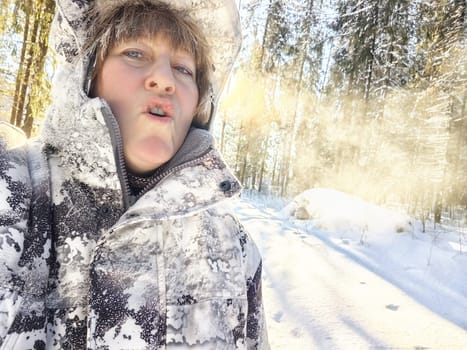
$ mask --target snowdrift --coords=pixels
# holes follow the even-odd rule
[[[296,196],[292,202],[283,209],[282,214],[285,217],[291,217],[301,220],[312,220],[315,228],[326,231],[355,231],[361,233],[369,231],[373,233],[404,232],[412,232],[412,222],[410,217],[405,214],[371,204],[351,195],[333,189],[319,188],[310,189]]]

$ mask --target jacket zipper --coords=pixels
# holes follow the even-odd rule
[[[124,159],[123,142],[120,134],[120,130],[117,122],[113,115],[109,112],[107,107],[102,107],[101,110],[108,128],[109,129],[116,162],[117,173],[121,184],[124,209],[125,212],[136,200],[140,198],[164,178],[175,172],[191,166],[196,165],[207,159],[208,155],[212,150],[212,146],[208,147],[201,155],[191,160],[162,171],[149,183],[145,186],[137,196],[131,195],[129,185],[128,176]]]
[[[127,172],[124,158],[123,143],[120,133],[120,130],[117,122],[113,115],[109,112],[107,107],[102,107],[101,110],[110,133],[113,151],[116,162],[116,168],[119,179],[121,184],[122,190],[122,196],[124,211],[128,209],[130,205],[131,197]]]
[[[140,198],[151,189],[164,178],[176,172],[189,167],[202,163],[208,156],[212,149],[210,146],[206,151],[197,157],[193,159],[180,164],[162,171],[147,184],[141,191],[137,198]]]

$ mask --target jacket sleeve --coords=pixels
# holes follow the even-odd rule
[[[262,281],[261,277],[262,273],[262,263],[260,262],[255,274],[252,278],[248,278],[247,283],[248,312],[247,317],[247,327],[246,332],[248,343],[248,349],[269,349],[264,309],[262,299]]]
[[[244,252],[246,260],[246,280],[247,298],[248,310],[246,318],[246,335],[247,349],[252,350],[265,350],[270,349],[267,334],[266,320],[263,303],[262,292],[262,260],[258,249],[254,242],[246,231],[241,223],[239,223],[240,229],[242,233],[242,237]]]
[[[0,349],[19,349],[42,348],[46,337],[46,321],[45,298],[48,279],[51,248],[49,185],[48,169],[42,148],[38,142],[29,140],[23,145],[11,148],[7,147],[4,138],[0,137]],[[0,136],[2,130],[0,124]]]
[[[1,136],[0,141],[0,348],[14,321],[22,303],[21,291],[24,287],[24,281],[20,278],[22,267],[22,253],[25,245],[31,188],[29,180],[25,153],[7,150],[5,138]]]

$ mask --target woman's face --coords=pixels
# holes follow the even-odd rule
[[[196,82],[196,67],[194,58],[188,52],[173,49],[169,39],[159,35],[150,39],[129,40],[118,44],[110,50],[109,54],[104,60],[96,78],[94,94],[107,101],[118,122],[123,141],[125,158],[128,169],[135,174],[144,174],[154,170],[173,157],[183,143],[196,112],[199,94]]]

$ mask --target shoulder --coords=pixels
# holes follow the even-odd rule
[[[261,255],[253,239],[235,213],[234,206],[234,201],[237,199],[230,199],[206,211],[206,213],[211,219],[212,227],[217,230],[218,234],[222,236],[223,239],[230,239],[235,240],[241,250],[247,276],[254,276],[261,263]]]
[[[9,125],[0,124],[0,205],[1,215],[4,216],[11,210],[17,216],[21,212],[28,209],[34,185],[38,178],[48,175],[46,158],[43,150],[42,143],[36,139],[29,139],[20,140],[18,137],[24,136],[21,131],[15,130],[16,128]]]
[[[2,198],[6,198],[5,193],[8,197],[8,191],[13,191],[14,184],[18,182],[29,183],[28,157],[27,155],[26,138],[24,134],[21,130],[7,123],[0,122],[0,181],[2,185],[0,189],[2,193]]]

